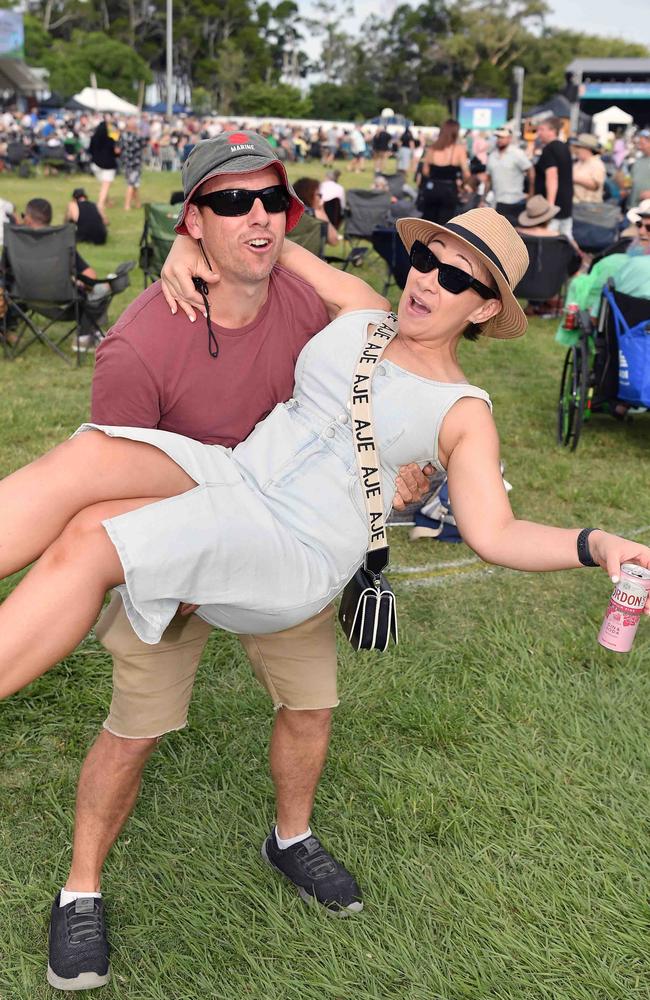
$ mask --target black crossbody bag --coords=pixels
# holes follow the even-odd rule
[[[339,620],[345,634],[355,649],[386,651],[391,637],[394,643],[398,642],[396,598],[383,572],[388,565],[389,557],[381,485],[381,468],[374,438],[371,401],[371,384],[374,371],[386,347],[397,333],[397,317],[391,313],[368,338],[358,360],[353,379],[351,393],[351,414],[355,452],[368,520],[369,542],[364,562],[343,590],[339,610]]]

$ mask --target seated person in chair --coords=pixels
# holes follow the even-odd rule
[[[83,299],[80,317],[79,334],[73,346],[74,350],[85,351],[94,350],[102,335],[96,327],[103,321],[110,290],[108,285],[101,283],[94,284],[97,278],[97,272],[76,251],[75,258],[75,272]],[[34,198],[28,202],[21,218],[22,225],[32,229],[42,229],[52,225],[52,205],[44,198]],[[6,262],[10,269],[10,259]]]
[[[528,201],[525,209],[518,217],[517,229],[522,235],[547,238],[557,238],[559,234],[550,227],[550,223],[560,210],[558,206],[550,204],[543,195],[534,195]],[[550,312],[556,312],[560,303],[554,300],[544,302],[536,302],[530,301],[525,311],[528,316],[545,315]],[[573,275],[580,269],[582,258],[574,243],[570,241],[574,251],[568,263],[568,274]]]

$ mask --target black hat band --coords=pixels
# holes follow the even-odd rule
[[[495,264],[506,280],[510,285],[510,280],[503,266],[498,258],[487,244],[473,232],[461,226],[454,223],[447,223],[444,228],[469,242]]]

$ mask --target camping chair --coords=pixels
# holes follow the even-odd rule
[[[5,355],[12,358],[22,353],[34,343],[39,342],[48,347],[69,364],[72,360],[62,351],[59,345],[78,330],[81,310],[81,295],[75,277],[75,228],[72,224],[34,229],[7,223],[4,228],[4,240],[2,273],[7,310],[3,319],[3,336]],[[7,333],[7,320],[12,313],[19,321],[14,343],[10,348]],[[53,340],[48,331],[57,322],[73,323],[63,335]],[[46,320],[44,325],[37,325],[37,317]]]
[[[530,261],[529,266],[524,276],[513,292],[516,296],[531,301],[544,301],[560,298],[569,275],[569,267],[576,253],[570,242],[563,236],[533,236],[520,233],[529,255]],[[561,302],[558,307],[561,312]]]
[[[331,224],[338,230],[343,219],[343,211],[340,198],[333,198],[323,202],[323,208]]]
[[[353,189],[347,192],[347,203],[344,236],[349,242],[363,240],[371,242],[373,230],[384,223],[390,210],[391,198],[390,193],[377,191],[358,189]]]
[[[32,151],[22,141],[12,141],[8,143],[5,157],[7,164],[11,169],[16,171],[20,177],[27,178],[32,176],[32,169],[31,165]]]
[[[149,203],[144,205],[144,226],[140,242],[140,250],[139,261],[144,277],[144,287],[160,277],[161,270],[173,243],[176,234],[174,229],[178,216],[178,210],[169,204],[157,203]]]
[[[404,174],[400,173],[390,174],[382,174],[378,175],[385,180],[388,186],[388,191],[391,196],[399,199],[404,197],[404,190],[405,186],[408,187]]]
[[[611,246],[617,239],[622,216],[618,204],[607,202],[601,203],[577,203],[573,205],[573,231],[574,239],[582,251],[593,253],[602,251]]]
[[[367,248],[354,247],[346,257],[327,255],[327,222],[320,220],[305,212],[288,235],[290,239],[311,252],[333,266],[338,266],[345,270],[350,266],[360,266]]]
[[[327,233],[327,223],[318,219],[314,216],[304,212],[298,222],[288,235],[291,240],[321,258],[324,256]]]
[[[395,228],[391,228],[383,226],[378,226],[372,231],[372,246],[386,264],[387,273],[382,293],[385,297],[393,283],[403,290],[410,267],[409,256]]]
[[[42,147],[39,162],[40,166],[57,172],[60,171],[66,173],[75,173],[77,169],[77,165],[75,156],[68,153],[63,143],[52,146],[46,145]]]
[[[84,318],[103,335],[101,324],[114,294],[124,290],[129,284],[128,272],[134,267],[134,262],[125,262],[105,279],[80,279],[91,289],[85,296],[76,275],[75,226],[71,224],[33,229],[13,224],[5,224],[2,272],[6,309],[3,319],[3,347],[6,358],[14,359],[35,343],[40,343],[48,347],[68,364],[72,361],[61,349],[61,344],[72,335],[76,337],[77,363],[80,363],[79,339]],[[9,343],[8,322],[11,316],[18,321],[13,343]],[[64,323],[67,328],[63,334],[50,330],[56,323]]]

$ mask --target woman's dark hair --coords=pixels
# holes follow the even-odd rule
[[[463,332],[463,338],[472,341],[476,341],[482,333],[482,326],[478,325],[479,324],[469,323]]]
[[[307,208],[314,208],[315,199],[320,187],[320,183],[313,178],[303,177],[294,183],[294,189],[299,199],[304,203]]]
[[[460,124],[457,120],[449,118],[443,123],[440,129],[438,137],[431,145],[430,149],[442,150],[454,145],[458,140]]]

